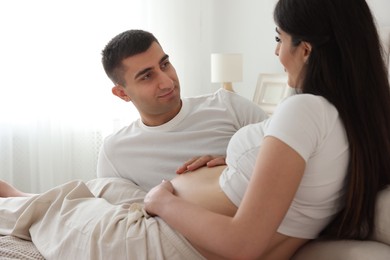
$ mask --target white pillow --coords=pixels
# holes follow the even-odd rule
[[[373,240],[381,242],[386,244],[390,246],[390,186],[389,186],[384,190],[383,190],[379,193],[377,198],[376,207],[375,226],[373,236]]]

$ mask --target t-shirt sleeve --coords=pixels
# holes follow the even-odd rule
[[[236,93],[228,91],[221,89],[219,94],[222,96],[223,101],[228,109],[229,109],[231,113],[238,122],[240,128],[249,124],[261,122],[269,117],[267,113],[259,106],[255,103],[248,99],[239,95]]]
[[[297,152],[306,161],[307,161],[318,145],[324,132],[326,126],[324,122],[323,114],[324,107],[322,98],[311,95],[300,94],[285,99],[278,107],[272,117],[269,121],[269,125],[266,129],[265,136],[273,136],[284,142]]]
[[[109,177],[121,177],[115,170],[113,166],[108,158],[106,154],[106,145],[104,142],[103,145],[102,144],[101,149],[98,156],[97,167],[97,176],[98,178]]]

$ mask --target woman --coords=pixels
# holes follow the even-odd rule
[[[149,212],[159,216],[182,234],[206,256],[218,255],[224,258],[243,258],[288,259],[308,239],[316,237],[318,233],[300,234],[298,228],[320,230],[326,226],[323,232],[329,238],[367,239],[373,230],[375,200],[378,192],[390,183],[390,100],[389,85],[373,18],[365,1],[314,0],[280,0],[275,7],[274,16],[277,26],[277,43],[276,54],[287,72],[289,85],[296,88],[299,94],[289,98],[280,105],[272,118],[262,125],[246,127],[234,136],[229,144],[227,162],[229,168],[236,168],[230,157],[239,150],[247,151],[254,147],[243,145],[242,132],[253,142],[258,142],[264,130],[264,136],[250,181],[237,177],[244,172],[244,166],[223,172],[219,180],[221,187],[238,208],[237,212],[227,212],[231,217],[220,216],[190,204],[172,195],[185,190],[176,186],[176,180],[165,182],[150,192],[146,198],[146,208]],[[249,184],[244,196],[242,187],[236,187],[240,180]],[[298,222],[307,215],[312,227]],[[253,155],[235,159],[242,164],[250,157],[254,162]],[[188,219],[197,219],[197,225],[185,224]],[[338,213],[334,220],[328,225],[332,215]],[[206,233],[201,227],[207,227]]]
[[[80,183],[68,184],[41,195],[21,199],[22,205],[17,207],[18,217],[15,225],[0,230],[29,238],[29,234],[41,252],[48,258],[78,256],[84,258],[114,258],[185,259],[205,257],[209,259],[289,259],[295,251],[309,240],[317,237],[322,230],[329,238],[367,238],[372,231],[376,193],[390,183],[390,162],[387,157],[390,151],[390,92],[377,34],[371,13],[365,1],[314,0],[280,0],[276,5],[274,15],[277,26],[277,54],[288,75],[288,83],[297,90],[297,95],[287,98],[268,121],[246,127],[237,132],[229,144],[226,161],[227,167],[206,168],[163,182],[146,195],[144,207],[149,214],[159,216],[151,219],[144,212],[140,203],[122,204],[126,197],[134,198],[126,202],[141,201],[145,194],[122,180],[104,180],[102,184],[89,182],[89,189]],[[17,202],[4,198],[0,203],[1,226],[13,215],[6,210]],[[25,195],[8,186],[8,192],[15,195]],[[96,195],[106,200],[94,198],[90,190]]]

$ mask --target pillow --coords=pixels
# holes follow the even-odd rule
[[[376,206],[375,226],[372,240],[373,240],[384,243],[390,246],[390,186],[388,186],[388,187],[380,192],[377,199]]]

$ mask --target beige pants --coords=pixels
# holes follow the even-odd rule
[[[28,240],[32,240],[45,259],[181,259],[204,259],[188,242],[185,238],[173,230],[160,218],[148,216],[142,205],[145,192],[130,182],[122,179],[111,178],[109,179],[98,179],[85,183],[78,181],[70,182],[52,189],[40,195],[28,198],[0,198],[0,234],[7,235],[12,235]]]

